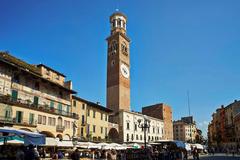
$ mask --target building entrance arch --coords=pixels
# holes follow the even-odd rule
[[[109,139],[113,142],[118,142],[119,140],[119,134],[116,128],[111,128],[109,131],[108,135]]]

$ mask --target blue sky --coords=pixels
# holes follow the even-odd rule
[[[118,8],[128,16],[127,33],[131,40],[131,105],[133,110],[141,110],[142,106],[163,102],[172,106],[174,119],[178,119],[182,116],[188,115],[187,100],[187,89],[190,93],[190,100],[191,112],[200,127],[205,129],[213,111],[222,104],[226,105],[239,98],[240,94],[239,54],[240,50],[240,0],[234,0],[200,0],[147,0],[103,0],[99,1],[79,0],[46,0],[36,1],[0,0],[0,50],[8,50],[15,56],[34,64],[43,63],[62,72],[73,81],[74,89],[78,91],[79,96],[95,102],[99,101],[105,105],[106,96],[106,51],[107,47],[105,39],[110,33],[109,16]]]

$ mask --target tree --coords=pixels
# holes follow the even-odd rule
[[[197,129],[197,133],[195,137],[195,142],[198,143],[203,144],[205,141],[203,137],[202,132],[200,129]]]

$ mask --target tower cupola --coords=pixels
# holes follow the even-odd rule
[[[113,13],[110,17],[111,29],[111,34],[113,34],[117,32],[120,32],[125,34],[126,32],[126,26],[127,18],[123,13],[116,11],[118,12]]]

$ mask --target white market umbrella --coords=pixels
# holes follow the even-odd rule
[[[88,149],[99,149],[99,146],[97,144],[90,142],[78,142],[77,145],[77,147]]]

